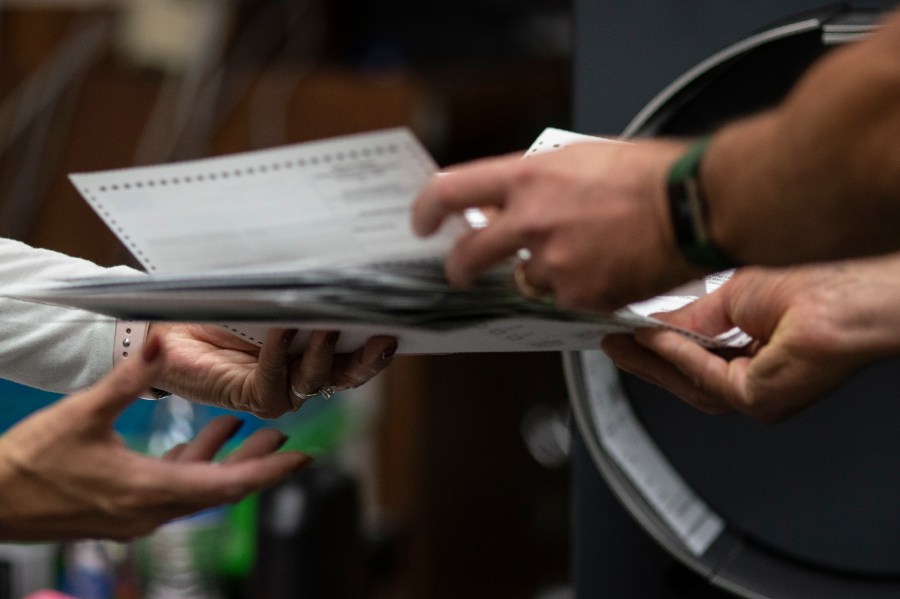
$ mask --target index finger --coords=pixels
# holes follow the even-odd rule
[[[749,358],[739,357],[728,361],[679,333],[661,330],[642,329],[636,332],[635,340],[671,364],[679,371],[709,394],[726,402],[735,409],[742,404],[746,394],[746,381]]]
[[[509,185],[511,167],[520,162],[521,154],[483,159],[451,168],[445,173],[434,176],[422,190],[414,201],[412,208],[412,228],[418,236],[427,236],[435,232],[448,215],[470,208],[490,205],[503,206]]]
[[[640,345],[628,334],[607,335],[601,347],[613,360],[617,367],[667,391],[696,408],[708,414],[720,414],[734,411],[730,404],[704,387],[698,379],[692,379],[683,371],[670,362]]]

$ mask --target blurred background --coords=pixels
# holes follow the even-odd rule
[[[0,230],[3,235],[108,265],[136,263],[65,179],[68,173],[192,159],[402,125],[413,129],[441,166],[492,154],[523,151],[545,127],[570,127],[571,7],[565,0],[395,0],[389,4],[347,0],[0,0]],[[264,424],[249,417],[243,435],[263,424],[278,427],[291,435],[290,445],[314,453],[317,465],[281,487],[219,513],[207,514],[136,544],[75,543],[64,546],[0,546],[0,597],[20,597],[33,586],[52,586],[81,597],[233,597],[520,598],[569,596],[568,414],[560,357],[550,353],[397,357],[390,370],[364,388],[308,404],[300,413]],[[175,401],[137,403],[120,422],[121,432],[134,448],[152,452],[175,433],[189,431],[213,414]],[[4,428],[56,397],[5,382],[0,388]]]

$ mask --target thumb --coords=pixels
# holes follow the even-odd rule
[[[98,415],[112,421],[126,408],[151,386],[152,381],[157,378],[164,365],[164,354],[162,344],[158,336],[150,336],[139,354],[125,360],[99,381],[91,387],[72,396],[80,401],[86,407]]]
[[[726,294],[721,291],[724,287],[714,292],[700,298],[676,310],[654,314],[650,315],[656,319],[670,325],[708,336],[714,336],[735,327],[728,311]]]

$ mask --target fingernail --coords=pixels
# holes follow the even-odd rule
[[[393,345],[383,351],[381,355],[381,360],[384,361],[390,360],[394,355],[397,349],[397,344],[393,344]]]
[[[325,341],[325,345],[333,348],[336,344],[341,333],[337,331],[332,331],[326,336]]]
[[[151,336],[144,345],[142,349],[142,358],[147,364],[155,362],[161,353],[162,345],[158,336]]]
[[[294,469],[295,472],[303,469],[313,462],[313,457],[306,454],[302,454],[302,459]]]
[[[298,333],[298,329],[291,329],[285,331],[282,336],[282,342],[284,346],[289,348],[292,345],[293,341]]]

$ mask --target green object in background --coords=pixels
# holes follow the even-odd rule
[[[261,426],[269,426],[279,430],[288,436],[283,450],[301,451],[321,460],[327,460],[335,454],[341,445],[356,429],[358,422],[349,406],[338,395],[330,400],[316,398],[307,402],[301,410],[271,421],[264,421],[249,415],[242,415],[246,421],[242,434],[248,434]],[[220,572],[224,580],[244,580],[249,577],[255,565],[257,542],[257,524],[259,505],[259,495],[255,494],[228,508],[226,519],[227,523],[220,560]],[[235,440],[229,450],[239,445]]]
[[[256,555],[257,527],[256,521],[258,512],[259,498],[258,494],[254,494],[228,508],[226,518],[226,527],[227,533],[222,540],[223,544],[220,565],[220,571],[226,580],[242,580],[249,576],[255,563]]]
[[[354,418],[345,404],[338,395],[330,400],[318,397],[308,402],[300,411],[283,417],[277,421],[276,427],[289,436],[283,449],[301,451],[315,457],[333,454],[354,429]]]

